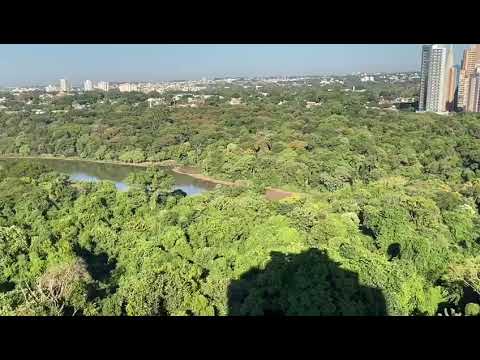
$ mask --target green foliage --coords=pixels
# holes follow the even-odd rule
[[[229,289],[231,315],[386,315],[387,308],[381,290],[360,286],[356,274],[339,269],[337,264],[331,261],[321,252],[317,250],[310,250],[297,255],[272,252],[271,261],[262,272],[256,269],[245,274],[237,281],[233,281]]]
[[[126,183],[131,186],[150,190],[148,191],[152,193],[160,191],[161,192],[166,192],[170,191],[174,184],[174,180],[172,176],[167,174],[165,170],[157,167],[149,167],[146,171],[142,172],[131,172],[126,179]]]
[[[103,182],[77,190],[62,174],[40,173],[46,169],[20,166],[8,168],[7,176],[0,183],[3,225],[0,229],[1,310],[3,314],[64,315],[233,315],[237,314],[396,315],[434,315],[449,293],[457,293],[458,285],[467,285],[476,290],[476,226],[478,214],[466,205],[470,201],[458,192],[453,201],[439,195],[440,183],[434,186],[399,178],[391,178],[365,185],[360,184],[335,192],[325,192],[313,197],[296,197],[274,202],[266,200],[261,193],[245,188],[221,188],[200,196],[184,197],[171,193],[172,179],[163,169],[155,167],[129,174],[128,182],[133,186],[126,192],[118,192],[112,182]],[[49,288],[48,283],[67,290],[60,293]],[[34,182],[31,174],[40,174]]]
[[[480,295],[480,256],[470,257],[465,258],[460,262],[451,264],[447,272],[444,276],[445,280],[450,282],[457,283],[470,287],[473,291]]]
[[[21,161],[19,162],[14,162],[10,163],[8,162],[1,164],[0,180],[10,177],[14,178],[29,177],[33,179],[37,178],[41,175],[53,170],[48,168],[45,164],[28,162],[26,161]]]
[[[0,315],[187,315],[436,315],[444,309],[465,310],[465,315],[478,315],[480,299],[480,213],[480,157],[478,116],[467,114],[445,118],[430,114],[392,113],[363,109],[362,100],[398,95],[398,88],[374,84],[365,95],[320,89],[292,89],[268,88],[270,95],[262,99],[238,85],[221,93],[228,99],[236,93],[248,104],[241,107],[227,105],[218,98],[210,104],[196,108],[132,106],[148,96],[140,93],[94,92],[74,98],[76,102],[92,105],[91,110],[34,118],[0,112],[0,154],[76,156],[87,159],[116,160],[132,163],[169,160],[196,167],[215,177],[248,183],[247,187],[221,187],[199,196],[186,197],[172,190],[174,179],[159,166],[131,172],[125,181],[131,186],[127,192],[117,191],[113,182],[73,185],[66,175],[56,173],[42,165],[24,162],[0,163]],[[268,186],[303,192],[280,201],[268,201],[262,194]],[[69,109],[71,101],[66,97],[57,99],[52,107]],[[322,106],[305,109],[306,100],[322,102]]]
[[[53,114],[32,120],[25,115],[8,115],[0,112],[0,124],[5,134],[0,140],[0,154],[38,155],[47,154],[105,160],[119,160],[131,163],[170,160],[202,168],[207,174],[226,179],[259,180],[270,186],[288,186],[301,191],[318,190],[334,191],[358,182],[368,183],[386,176],[403,176],[409,179],[438,179],[453,185],[475,180],[479,170],[477,115],[457,115],[449,117],[448,121],[435,115],[403,112],[391,113],[364,109],[363,105],[372,95],[375,100],[381,90],[386,97],[401,95],[412,84],[390,85],[378,83],[368,85],[370,92],[358,94],[325,89],[320,87],[305,88],[266,89],[271,95],[241,107],[220,104],[188,108],[161,106],[150,108],[145,103],[147,95],[139,93],[95,92],[59,98],[55,106],[70,108],[70,101],[91,105],[91,109],[77,114]],[[218,90],[226,99],[235,93],[245,99],[259,96],[257,92],[235,86],[230,89]],[[305,99],[315,101],[322,100],[322,106],[306,110]],[[438,198],[445,207],[451,200]],[[284,100],[290,101],[288,106],[276,104]],[[137,102],[143,105],[134,107]]]
[[[480,314],[480,305],[476,303],[468,303],[465,307],[465,315],[468,316],[479,316]]]
[[[136,150],[127,151],[122,153],[119,157],[120,160],[126,162],[133,163],[137,163],[145,161],[145,156],[144,152],[140,149],[134,149]]]

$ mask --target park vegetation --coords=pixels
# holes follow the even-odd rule
[[[140,95],[111,102],[96,103],[106,95],[90,94],[92,106],[86,110],[42,115],[0,113],[0,153],[4,155],[74,157],[135,163],[169,160],[199,168],[203,173],[223,180],[249,180],[250,187],[221,187],[198,196],[186,196],[180,191],[172,191],[173,179],[156,165],[128,177],[129,190],[118,192],[112,182],[72,183],[67,176],[32,162],[5,163],[0,170],[0,315],[435,315],[452,311],[465,315],[480,315],[480,117],[469,114],[447,116],[365,109],[364,102],[373,95],[302,89],[271,91],[266,98],[240,92],[244,105],[230,106],[222,102],[212,102],[196,108],[148,107]],[[275,202],[265,198],[264,190],[269,185],[294,191],[298,194]],[[323,103],[319,107],[305,108],[306,98]]]

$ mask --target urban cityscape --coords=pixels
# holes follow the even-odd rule
[[[452,46],[435,44],[422,46],[422,61],[419,100],[419,111],[430,111],[440,113],[457,112],[461,111],[466,112],[480,112],[480,44],[473,45],[464,51],[463,58],[460,65],[453,64],[453,53]]]
[[[207,45],[87,46],[83,45],[21,45],[4,48],[0,62],[0,193],[0,316],[57,316],[80,317],[111,316],[404,316],[421,317],[480,316],[480,44],[277,45],[273,46]]]
[[[30,111],[38,115],[45,113],[46,109],[40,109],[37,105],[47,105],[62,97],[80,96],[84,94],[97,92],[114,94],[139,93],[149,96],[144,101],[149,107],[163,105],[179,107],[197,107],[205,103],[207,99],[215,98],[230,105],[246,105],[252,96],[256,99],[260,96],[263,100],[268,101],[276,98],[269,95],[283,88],[287,91],[294,89],[323,89],[328,92],[335,91],[369,94],[368,90],[372,87],[383,86],[397,86],[401,88],[415,87],[420,78],[420,71],[393,73],[370,73],[359,72],[343,75],[309,76],[291,76],[236,78],[222,78],[156,82],[115,82],[86,80],[74,87],[68,79],[60,79],[56,85],[50,84],[44,87],[15,87],[4,89],[9,93],[17,97],[23,94],[38,94],[40,100],[35,108],[32,100],[27,101],[21,109],[7,106],[6,97],[0,97],[0,110],[9,114]],[[379,96],[377,101],[365,101],[364,108],[369,109],[384,109],[396,111],[400,108],[413,107],[418,103],[414,95],[416,88],[413,92],[408,90],[409,96]],[[87,109],[95,104],[81,104],[73,100],[72,105],[73,110]],[[234,89],[247,92],[254,91],[247,96],[241,97],[236,90],[237,96],[228,96],[228,92]],[[313,98],[304,100],[306,108],[322,105]],[[287,103],[285,99],[279,98],[276,104],[283,105]],[[67,109],[51,109],[53,113],[69,111]],[[116,101],[114,100],[100,100],[105,101]]]
[[[141,92],[145,94],[163,94],[167,92],[182,92],[187,96],[191,93],[197,93],[216,86],[235,83],[247,88],[254,85],[258,89],[263,85],[272,84],[278,86],[313,86],[309,82],[313,80],[319,80],[318,85],[322,86],[335,85],[344,85],[346,77],[350,80],[355,79],[362,85],[370,83],[399,83],[411,81],[419,81],[417,99],[398,98],[397,103],[415,103],[417,112],[434,112],[440,114],[447,114],[457,112],[480,112],[480,44],[474,44],[465,50],[460,64],[454,64],[452,45],[435,44],[422,46],[421,57],[421,68],[417,71],[398,73],[355,73],[344,75],[320,76],[287,76],[259,78],[228,78],[192,80],[153,82],[115,82],[86,80],[80,85],[74,87],[68,79],[60,79],[57,85],[51,84],[44,87],[16,87],[7,89],[14,94],[35,91],[40,91],[57,96],[93,91]],[[148,98],[148,105],[164,103],[164,99],[157,98]],[[395,109],[395,101],[391,101],[392,109]],[[233,104],[239,104],[237,100],[229,101]],[[364,91],[361,86],[357,87],[357,91]],[[380,100],[381,105],[389,102]],[[177,100],[182,96],[177,94]],[[349,91],[350,87],[343,90]]]

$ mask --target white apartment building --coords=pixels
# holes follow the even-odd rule
[[[374,76],[365,76],[361,78],[360,81],[363,82],[373,82],[375,81]]]
[[[161,98],[148,98],[147,101],[149,105],[150,109],[153,106],[157,106],[163,104],[165,104],[165,99]]]
[[[84,91],[92,91],[93,89],[93,84],[91,80],[86,80],[84,83]]]
[[[451,53],[452,49],[443,44],[436,44],[434,45],[425,45],[422,49],[422,67],[421,84],[419,106],[419,111],[447,112],[448,91],[449,87],[448,81],[449,69],[453,66]]]
[[[126,92],[137,91],[138,89],[137,85],[136,84],[128,83],[124,83],[119,85],[119,91],[122,92]]]
[[[98,82],[95,88],[103,91],[109,91],[109,82],[101,81],[99,82]]]
[[[60,91],[67,92],[71,90],[71,85],[69,81],[65,79],[60,79]]]
[[[57,87],[53,85],[47,85],[49,86],[45,87],[45,91],[48,92],[54,92],[58,91]]]

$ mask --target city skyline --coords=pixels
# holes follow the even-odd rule
[[[453,46],[445,44],[430,44],[422,46],[421,59],[421,66],[420,85],[418,111],[422,112],[426,111],[430,111],[438,113],[446,113],[458,111],[471,112],[480,112],[480,44],[473,44],[468,48],[464,50],[460,66],[453,61]]]
[[[460,73],[460,81],[461,85],[459,90],[459,105],[467,111],[478,111],[478,106],[479,96],[477,86],[477,74],[480,70],[480,44],[476,44],[464,51],[464,55],[462,61],[462,67]]]
[[[424,45],[422,48],[421,65],[421,78],[419,102],[419,111],[424,111],[443,112],[454,110],[453,103],[455,90],[456,86],[455,82],[455,78],[452,73],[453,67],[453,62],[452,45],[436,44],[431,45]]]
[[[67,79],[73,84],[80,85],[87,79],[113,82],[158,81],[187,80],[204,78],[227,77],[283,76],[306,75],[337,75],[358,72],[386,72],[419,71],[421,45],[413,44],[357,45],[340,44],[336,45],[0,45],[0,86],[26,86],[56,83],[60,77]],[[459,65],[463,50],[469,46],[457,43],[454,47],[454,63]]]

